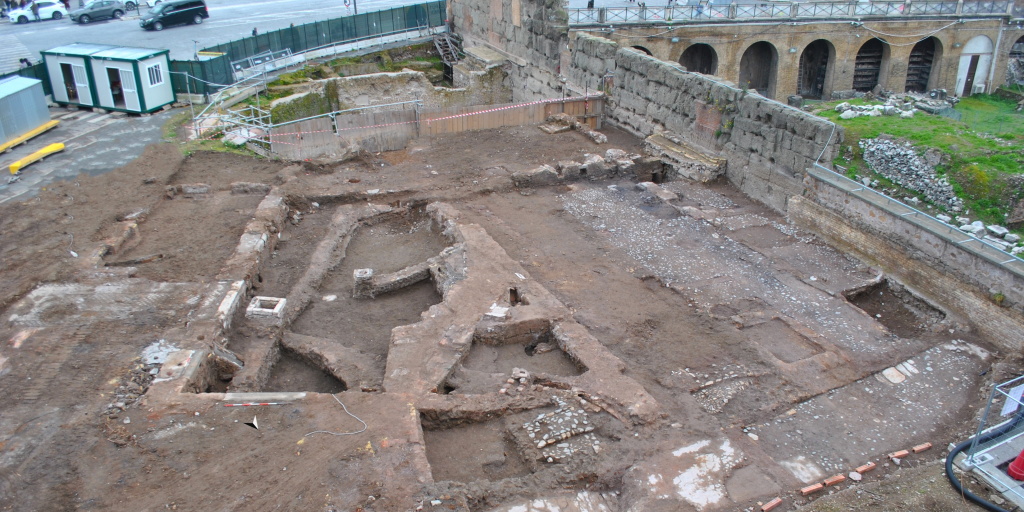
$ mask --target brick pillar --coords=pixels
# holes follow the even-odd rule
[[[907,45],[905,46],[890,46],[889,51],[888,74],[884,77],[880,77],[880,83],[884,89],[898,93],[901,93],[905,91],[909,59],[913,46]]]
[[[834,67],[831,80],[831,88],[827,83],[825,89],[833,92],[842,91],[850,91],[853,87],[854,74],[856,57],[862,39],[847,35],[846,37],[833,39],[833,43],[836,49],[835,56],[832,66]]]
[[[739,83],[740,62],[741,56],[740,52],[742,48],[741,42],[735,41],[728,41],[730,42],[712,44],[717,53],[718,51],[718,75],[728,81],[735,83],[741,89],[744,85]]]
[[[785,103],[788,96],[798,94],[799,66],[801,53],[798,51],[790,54],[789,49],[796,46],[790,46],[788,45],[778,48],[778,67],[776,73],[775,100]]]

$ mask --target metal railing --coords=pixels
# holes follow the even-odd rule
[[[883,1],[869,2],[854,1],[834,2],[773,2],[734,4],[682,5],[647,7],[617,7],[582,9],[568,9],[569,26],[620,24],[650,24],[682,22],[804,18],[825,18],[898,17],[931,16],[1019,16],[1012,0],[966,0],[962,1],[932,1],[916,2],[910,1],[888,2]]]
[[[292,50],[287,48],[282,50],[269,50],[259,54],[240,60],[231,62],[232,70],[239,71],[251,68],[265,63],[274,61],[278,59],[287,57],[292,55]]]

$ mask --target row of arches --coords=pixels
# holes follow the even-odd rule
[[[835,45],[826,39],[817,39],[803,48],[800,57],[795,91],[782,91],[786,94],[798,94],[806,98],[819,99],[826,97],[832,92],[837,55]],[[778,49],[771,42],[759,41],[745,48],[739,62],[738,83],[747,88],[754,89],[766,97],[776,97],[776,90],[779,55]],[[992,63],[993,47],[991,39],[984,35],[977,35],[969,40],[960,51],[955,94],[966,96],[984,90]],[[942,86],[938,81],[938,68],[942,61],[944,49],[940,40],[933,36],[917,42],[911,49],[906,67],[905,92],[922,92]],[[887,71],[890,65],[890,45],[880,38],[872,38],[861,45],[854,60],[852,88],[857,91],[870,91],[878,85],[887,83]],[[704,43],[694,43],[685,48],[678,61],[689,71],[711,75],[719,75],[719,58],[714,46]],[[651,56],[651,51],[641,46],[632,47]],[[1024,43],[1024,36],[1017,42]]]

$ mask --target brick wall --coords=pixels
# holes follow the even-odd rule
[[[661,26],[638,26],[604,35],[624,46],[641,46],[660,59],[678,63],[683,53],[692,44],[706,44],[712,47],[718,58],[717,75],[733,83],[739,83],[741,58],[748,47],[760,41],[765,41],[772,45],[777,55],[776,80],[771,85],[777,100],[785,101],[787,96],[797,93],[800,56],[813,41],[826,40],[830,47],[830,71],[824,85],[824,97],[852,90],[856,56],[862,45],[876,34],[863,27],[835,20],[801,20],[801,23],[779,23],[769,26],[759,22],[716,24],[680,24],[672,27],[671,37],[661,37],[667,27]],[[1024,33],[1012,25],[1000,38],[1003,21],[999,19],[972,20],[966,24],[949,24],[954,20],[947,18],[906,20],[873,20],[868,25],[877,32],[896,36],[886,38],[891,44],[880,78],[883,88],[898,92],[905,90],[909,57],[914,44],[925,34],[935,36],[941,49],[933,66],[928,87],[954,90],[961,49],[972,36],[985,35],[1000,45],[996,50],[996,72],[993,87],[1003,83],[1008,53],[1013,42]]]

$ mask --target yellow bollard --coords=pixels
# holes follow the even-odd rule
[[[16,174],[25,167],[50,155],[64,150],[66,146],[62,143],[55,143],[47,146],[42,149],[35,152],[24,158],[18,160],[9,165],[11,174]]]

